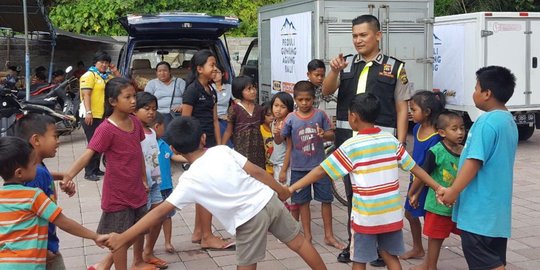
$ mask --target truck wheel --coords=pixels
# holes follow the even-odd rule
[[[533,134],[535,129],[535,127],[533,126],[518,126],[518,137],[520,141],[528,140]]]

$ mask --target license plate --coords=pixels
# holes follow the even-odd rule
[[[535,114],[533,113],[525,113],[521,114],[515,114],[513,117],[515,122],[519,125],[526,124],[530,124],[535,122]]]

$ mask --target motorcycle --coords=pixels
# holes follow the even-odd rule
[[[18,99],[18,91],[16,90],[6,89],[0,86],[0,116],[1,120],[0,131],[1,135],[13,135],[13,131],[12,128],[16,121],[29,113],[37,113],[49,115],[55,118],[57,130],[59,136],[69,134],[76,129],[76,118],[72,115],[62,113],[50,108],[56,104],[56,101],[38,100],[23,101]]]

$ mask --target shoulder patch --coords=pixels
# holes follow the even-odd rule
[[[404,85],[408,83],[408,80],[406,72],[404,68],[401,68],[400,72],[398,76],[398,77],[402,84],[404,84]]]

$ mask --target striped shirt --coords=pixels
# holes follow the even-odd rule
[[[61,209],[46,196],[44,192],[36,188],[25,187],[21,185],[6,185],[0,188],[0,269],[46,269],[46,264],[47,246],[48,226],[49,222],[53,222],[61,212]]]
[[[346,141],[331,155],[321,163],[322,167],[331,178],[335,180],[350,173],[353,192],[351,220],[352,227],[357,233],[372,234],[378,234],[400,230],[403,226],[402,215],[402,204],[399,190],[398,167],[406,171],[411,170],[416,164],[399,142],[390,134],[382,131],[378,128],[368,128],[361,131],[355,136]]]

